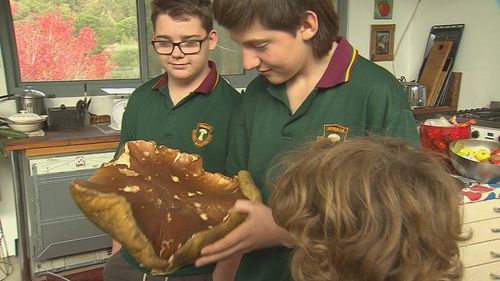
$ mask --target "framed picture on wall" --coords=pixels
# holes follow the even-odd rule
[[[393,4],[393,0],[374,0],[374,19],[392,19]]]
[[[370,53],[370,61],[392,61],[394,58],[394,44],[395,24],[385,24],[383,25],[371,25]]]

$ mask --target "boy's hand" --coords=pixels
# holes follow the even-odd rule
[[[221,239],[212,244],[205,247],[201,250],[201,257],[196,260],[196,266],[201,266],[226,259],[237,254],[243,254],[254,250],[261,249],[283,244],[286,241],[290,241],[291,237],[287,231],[277,225],[273,219],[271,209],[267,206],[261,203],[252,203],[247,200],[239,200],[235,203],[233,211],[249,214],[246,220],[231,232]]]
[[[112,242],[112,250],[111,255],[113,255],[119,251],[121,249],[122,245],[117,241],[113,239]]]

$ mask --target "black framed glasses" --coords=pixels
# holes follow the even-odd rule
[[[189,40],[173,43],[175,42],[171,42],[164,40],[155,40],[151,41],[154,48],[157,53],[163,55],[171,55],[173,52],[175,47],[177,46],[181,52],[185,55],[189,55],[198,53],[201,49],[202,43],[208,38],[209,34],[207,34],[203,39],[199,40]]]

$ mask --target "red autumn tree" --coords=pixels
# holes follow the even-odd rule
[[[22,81],[54,81],[100,79],[107,79],[115,66],[108,61],[110,54],[104,50],[95,54],[96,36],[93,30],[85,26],[75,35],[74,18],[62,19],[60,12],[52,12],[40,16],[34,15],[32,20],[27,19],[14,22],[14,27]]]
[[[17,7],[15,2],[11,1],[10,5],[11,9],[11,14],[14,15],[16,13]]]

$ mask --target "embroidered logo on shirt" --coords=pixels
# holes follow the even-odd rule
[[[349,128],[336,124],[324,124],[323,127],[323,135],[317,137],[317,141],[328,140],[332,142],[345,141],[346,138],[348,133]]]
[[[214,127],[206,123],[198,123],[196,128],[192,131],[192,139],[194,144],[198,147],[202,147],[208,144],[212,141],[213,137],[212,132],[213,128]]]

